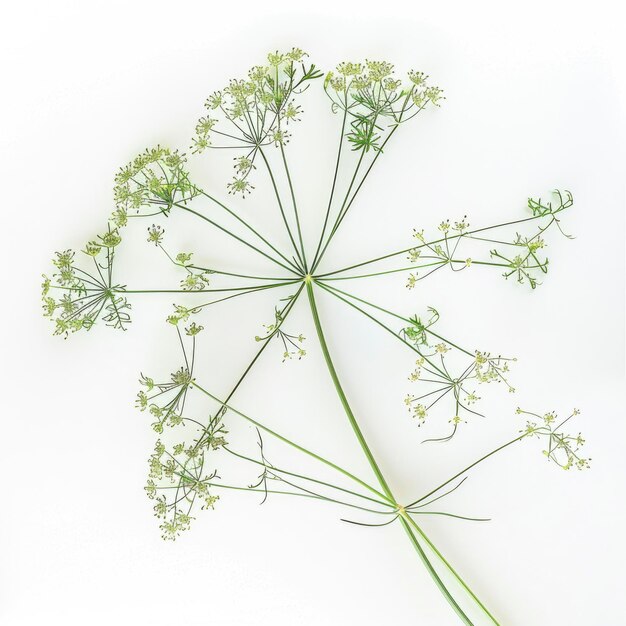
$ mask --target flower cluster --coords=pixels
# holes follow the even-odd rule
[[[194,505],[202,502],[202,508],[212,508],[219,497],[212,494],[209,488],[216,475],[214,470],[208,471],[207,456],[224,446],[226,431],[222,422],[223,411],[210,420],[207,426],[188,416],[185,407],[189,390],[193,387],[193,367],[196,343],[196,337],[202,328],[193,324],[185,330],[192,342],[191,354],[188,358],[181,336],[185,364],[171,374],[168,381],[157,383],[151,378],[142,375],[140,382],[143,388],[137,395],[136,406],[141,411],[147,411],[153,420],[152,427],[159,436],[149,460],[149,476],[145,489],[149,498],[155,501],[154,510],[156,517],[162,520],[160,526],[163,538],[173,540],[183,531],[188,529],[193,518],[191,514]],[[182,440],[176,435],[184,426],[188,436],[192,435],[191,440]]]
[[[303,334],[296,335],[288,334],[281,329],[284,319],[284,314],[277,308],[275,308],[274,315],[274,322],[262,325],[266,332],[264,336],[255,335],[255,341],[259,342],[268,340],[274,336],[279,337],[283,345],[283,361],[296,357],[299,359],[306,355],[306,350],[301,346],[306,339]]]
[[[528,283],[533,290],[540,284],[537,276],[548,272],[548,259],[541,256],[541,252],[547,245],[543,234],[553,225],[557,227],[561,233],[565,235],[560,225],[560,213],[573,205],[573,198],[570,192],[561,192],[557,190],[554,194],[558,203],[544,203],[539,199],[528,198],[528,206],[534,218],[541,218],[546,221],[539,225],[535,232],[527,235],[516,233],[513,239],[508,241],[489,235],[488,231],[503,228],[511,224],[501,224],[491,227],[471,231],[466,217],[451,223],[449,219],[439,223],[437,235],[427,240],[423,230],[414,230],[413,237],[419,241],[418,245],[407,250],[407,258],[415,268],[409,273],[406,285],[407,289],[413,289],[417,283],[443,267],[448,267],[457,272],[473,266],[488,266],[502,269],[504,278],[514,277],[519,283]],[[459,250],[462,244],[477,246],[486,242],[500,246],[491,250],[488,260],[481,260],[478,255],[461,254]],[[527,218],[517,222],[527,222]]]
[[[532,416],[524,430],[520,431],[523,436],[543,438],[546,442],[546,448],[542,451],[546,457],[563,469],[568,470],[574,467],[581,470],[589,467],[590,458],[584,458],[578,453],[585,443],[585,441],[581,434],[574,435],[566,434],[560,430],[570,419],[579,414],[580,410],[574,409],[569,417],[559,422],[557,414],[552,412],[541,415],[517,408],[516,413]]]
[[[412,347],[418,355],[414,368],[408,378],[411,383],[418,383],[428,389],[419,394],[408,394],[405,398],[405,403],[413,417],[417,418],[419,427],[425,422],[431,408],[448,396],[453,402],[453,414],[449,421],[453,426],[453,435],[458,425],[463,421],[462,412],[477,415],[481,415],[470,407],[480,400],[474,389],[470,389],[471,383],[484,384],[494,382],[503,383],[511,393],[515,391],[507,379],[510,359],[499,356],[493,357],[488,353],[477,351],[472,353],[448,342],[431,330],[432,326],[439,320],[439,313],[434,309],[429,307],[429,318],[425,321],[416,316],[410,318],[410,325],[402,329],[399,334],[403,341]],[[455,367],[448,361],[452,355],[459,362],[459,374],[451,374]]]
[[[210,283],[210,275],[215,272],[211,270],[203,268],[197,268],[191,265],[192,253],[181,252],[174,257],[168,253],[163,244],[165,230],[161,226],[152,224],[148,229],[148,236],[147,241],[154,244],[163,251],[167,258],[175,265],[184,269],[186,274],[184,278],[179,283],[182,290],[187,291],[202,291],[208,287]]]
[[[310,81],[323,76],[313,65],[306,66],[305,59],[308,55],[297,47],[285,53],[274,52],[267,55],[267,64],[251,67],[246,78],[231,80],[225,88],[210,95],[205,103],[208,114],[198,120],[191,146],[192,153],[200,153],[209,148],[227,148],[239,151],[241,155],[234,158],[235,175],[227,187],[229,193],[246,197],[254,188],[249,179],[251,173],[256,167],[255,162],[259,154],[265,159],[263,148],[267,146],[284,147],[290,140],[289,125],[300,120],[302,110],[296,101],[297,96],[306,89]]]
[[[119,227],[125,226],[130,214],[139,212],[142,207],[156,207],[158,211],[167,214],[175,204],[184,204],[198,194],[197,188],[190,182],[188,173],[185,169],[186,158],[183,154],[158,146],[156,148],[148,149],[126,165],[115,175],[114,198],[116,208],[111,219]]]
[[[182,305],[178,305],[174,304],[174,312],[168,316],[165,321],[177,327],[180,322],[187,322],[191,316],[199,313],[202,309],[202,307],[189,307]],[[193,321],[192,326],[196,323]]]
[[[408,84],[404,84],[394,76],[394,65],[385,61],[375,61],[367,60],[363,63],[343,62],[325,76],[324,88],[332,103],[333,112],[342,111],[350,118],[349,130],[345,135],[355,151],[379,151],[382,146],[381,139],[384,132],[383,124],[394,126],[410,119],[429,104],[438,105],[443,97],[441,88],[427,85],[428,76],[420,72],[411,71],[408,75]]]
[[[82,329],[90,330],[99,318],[108,325],[123,330],[130,321],[129,311],[132,306],[122,294],[124,286],[113,283],[113,264],[115,256],[115,249],[121,242],[121,238],[117,230],[110,227],[94,240],[88,242],[82,252],[84,259],[91,259],[95,267],[89,271],[78,265],[75,251],[69,249],[61,252],[57,252],[52,262],[55,267],[55,271],[50,279],[44,275],[42,285],[42,299],[44,314],[56,324],[54,334],[66,337],[71,333],[76,332]],[[60,294],[56,298],[51,294]]]

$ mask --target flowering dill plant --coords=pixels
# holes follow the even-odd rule
[[[461,486],[471,468],[522,440],[540,439],[546,460],[566,470],[587,468],[590,460],[582,455],[583,437],[562,430],[578,411],[561,420],[553,411],[542,414],[519,409],[516,414],[528,417],[509,440],[408,503],[398,501],[379,466],[345,392],[331,355],[317,302],[321,291],[357,311],[415,357],[404,404],[416,427],[432,422],[442,430],[428,441],[449,441],[479,410],[481,397],[492,385],[515,391],[509,379],[513,358],[467,347],[463,341],[439,334],[440,314],[432,307],[422,312],[398,312],[352,294],[350,283],[398,274],[405,277],[407,290],[445,269],[455,272],[498,271],[509,281],[534,290],[548,270],[547,242],[554,232],[564,234],[561,220],[574,201],[570,192],[555,191],[549,201],[529,198],[526,212],[500,224],[472,227],[466,216],[444,220],[430,232],[415,229],[400,249],[335,269],[321,270],[327,250],[393,135],[423,111],[440,107],[445,97],[423,72],[411,71],[402,79],[386,61],[343,62],[324,75],[300,48],[294,50],[270,53],[265,62],[208,96],[190,142],[190,155],[160,146],[146,150],[120,169],[115,178],[113,210],[105,227],[78,251],[68,249],[54,254],[52,274],[43,277],[43,308],[57,335],[65,337],[103,324],[124,331],[131,322],[132,299],[176,294],[179,301],[164,319],[180,346],[180,361],[164,375],[142,374],[135,407],[147,417],[156,438],[144,490],[153,503],[163,539],[173,540],[190,527],[199,509],[214,509],[222,493],[235,490],[258,494],[264,499],[275,495],[310,498],[335,504],[369,519],[364,521],[343,520],[370,526],[400,525],[434,581],[463,624],[473,624],[468,606],[493,625],[499,623],[419,526],[419,515],[439,515],[475,521],[483,520],[431,508]],[[316,338],[345,415],[372,472],[365,478],[267,426],[263,418],[238,411],[232,400],[267,347],[276,344],[283,360],[305,358],[305,335],[288,329],[289,315],[298,302],[308,304]],[[307,249],[288,159],[298,152],[292,137],[303,115],[299,96],[312,86],[325,93],[338,125],[338,143],[332,184],[320,215],[315,247]],[[269,323],[259,324],[256,354],[226,394],[210,388],[195,356],[202,343],[203,313],[225,301],[275,289],[279,294]],[[200,226],[214,229],[275,266],[275,276],[234,272],[226,258],[219,267],[202,261],[203,251],[175,251],[168,244],[169,218],[173,212],[188,213]],[[145,241],[159,251],[178,273],[177,283],[158,289],[129,288],[120,278],[115,257],[130,221],[146,218]],[[289,242],[283,250],[254,224],[246,212],[232,208],[229,196],[250,197],[262,179],[271,186],[276,214]],[[187,158],[199,159],[210,149],[233,155],[233,175],[220,191],[208,192],[190,178]],[[303,473],[301,469],[268,461],[265,440],[294,449],[334,472],[342,484]],[[259,469],[258,481],[248,485],[228,482],[217,469],[225,458]],[[251,456],[229,434],[229,423],[238,419],[251,424],[258,434],[258,453]],[[188,402],[192,394],[218,409],[198,411]],[[234,219],[245,234],[236,234],[222,218]],[[343,167],[351,173],[344,186],[338,174]],[[441,578],[444,571],[454,580],[455,588]]]

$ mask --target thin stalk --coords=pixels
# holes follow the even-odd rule
[[[254,250],[263,256],[292,273],[298,275],[300,268],[296,270],[293,265],[291,267],[279,261],[270,255],[264,252],[252,244],[215,222],[209,218],[194,210],[181,204],[174,203],[174,205],[196,216],[209,223],[223,232],[242,243],[246,246]]]
[[[291,285],[302,282],[298,280],[293,280],[285,282],[274,283],[267,285],[261,285],[227,288],[206,289],[194,290],[175,289],[147,290],[133,290],[112,288],[111,291],[122,294],[156,293],[182,293],[186,294],[207,293],[217,293],[238,291],[248,291],[273,288]]]
[[[364,183],[387,143],[391,138],[397,129],[399,124],[398,122],[389,133],[385,139],[371,162],[347,205],[344,210],[343,206],[323,249],[318,258],[315,266],[312,270],[313,273],[321,261],[324,254],[333,237],[337,231]],[[346,199],[350,192],[353,183],[351,183]],[[360,165],[363,154],[362,153],[357,170]]]
[[[483,227],[455,235],[449,235],[445,237],[420,244],[404,249],[390,253],[327,273],[318,275],[317,278],[323,278],[329,276],[333,276],[337,274],[380,261],[402,254],[406,254],[412,250],[419,249],[441,243],[447,240],[457,239],[461,237],[467,237],[472,240],[472,235],[478,233],[494,229],[528,222],[539,219],[546,216],[537,215],[490,226]]]
[[[289,277],[271,277],[236,273],[224,271],[206,267],[198,266],[194,264],[186,264],[175,259],[171,255],[162,244],[158,243],[158,246],[174,266],[184,268],[188,273],[192,273],[190,270],[194,269],[215,274],[234,277],[254,279],[259,280],[286,281],[293,280]]]
[[[337,224],[348,199],[353,186],[356,179],[364,157],[364,151],[362,151],[350,182],[345,196],[328,238],[325,243],[319,255],[318,256],[314,265],[311,269],[311,273],[314,273],[322,258],[335,232]]]
[[[265,467],[269,473],[275,473],[284,474],[298,478],[334,489],[375,503],[384,506],[394,508],[391,503],[379,500],[339,486],[334,484],[279,468],[236,452],[225,446],[224,450],[237,457],[252,463]]]
[[[312,267],[315,267],[317,259],[324,237],[328,223],[338,176],[339,167],[341,158],[345,126],[347,115],[347,108],[344,108],[344,112],[338,150],[335,165],[332,184],[324,221],[322,231],[320,237],[313,259]]]
[[[278,188],[272,171],[269,162],[266,157],[263,150],[259,148],[259,151],[266,166],[279,207],[280,212],[289,237],[299,261],[300,265],[298,269],[304,273],[302,265],[303,263],[299,250],[292,233],[283,207],[282,202]]]
[[[336,277],[329,275],[324,276],[323,280],[328,281],[348,280],[380,276],[384,275],[413,270],[416,270],[439,265],[445,265],[445,261],[440,260],[434,262],[420,265],[416,265],[400,268],[372,273],[349,276],[344,276]],[[463,261],[464,265],[465,261]]]
[[[292,202],[296,221],[298,235],[302,257],[303,268],[306,274],[307,270],[307,263],[300,222],[295,194],[287,161],[283,145],[281,142],[280,148],[282,159],[287,177]]]
[[[356,310],[374,322],[425,360],[436,372],[447,380],[449,379],[449,375],[435,364],[418,349],[413,345],[407,341],[397,333],[375,317],[337,293],[335,291],[340,291],[325,285],[321,282],[315,281],[318,285],[329,293]],[[425,367],[425,370],[433,374],[435,373]],[[359,300],[356,296],[355,299]],[[404,320],[408,322],[410,320]]]
[[[319,282],[320,286],[324,286],[328,290],[338,292],[350,298],[358,301],[380,311],[405,322],[409,324],[412,324],[411,320],[391,311],[380,306],[360,298],[354,295],[329,285],[324,285],[320,280]],[[425,332],[443,341],[467,355],[473,357],[476,355],[459,346],[447,338],[441,336],[428,328],[425,328]],[[368,314],[360,309],[360,310],[367,315]]]
[[[234,386],[226,397],[225,402],[228,402],[233,396],[251,370],[254,365],[269,344],[272,334],[262,341],[262,345],[261,347],[248,365]],[[283,308],[280,312],[281,316],[281,325],[282,325],[291,311],[303,289],[302,284],[293,297]]]
[[[229,485],[213,482],[203,482],[207,487],[220,488],[256,493],[283,495],[287,495],[299,497],[304,497],[323,501],[341,505],[352,508],[369,512],[375,512],[353,504],[326,497],[312,492],[307,493],[267,489],[253,487]],[[162,487],[158,489],[171,488],[177,488],[174,486],[170,487]],[[176,474],[180,476],[177,472]]]
[[[199,190],[201,194],[208,198],[226,211],[246,227],[250,231],[254,234],[286,262],[293,266],[293,263],[284,255],[262,235],[246,221],[233,211],[221,202],[209,194],[208,194],[202,190]]]
[[[253,279],[257,280],[282,281],[288,281],[293,279],[286,277],[272,277],[242,274],[218,270],[211,268],[194,265],[182,266],[187,267],[193,269],[204,271],[214,274],[235,277]]]
[[[471,464],[420,498],[407,505],[406,508],[412,507],[426,499],[447,485],[455,480],[480,463],[498,452],[519,441],[527,435],[523,434],[508,442],[500,446]]]
[[[334,469],[382,498],[389,499],[383,494],[370,485],[343,468],[323,457],[294,442],[247,415],[239,411],[230,405],[225,401],[219,399],[194,381],[192,386],[217,402],[223,407],[229,410],[233,413],[241,417],[258,428],[290,446]]]

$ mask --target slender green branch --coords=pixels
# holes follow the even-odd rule
[[[236,452],[224,445],[224,450],[235,456],[247,461],[261,466],[267,469],[271,473],[284,474],[312,482],[367,500],[383,506],[394,508],[391,503],[370,497],[365,495],[339,486],[331,483],[296,473],[271,465]]]
[[[292,273],[298,275],[300,268],[295,269],[279,261],[270,255],[261,250],[257,247],[225,228],[209,218],[194,210],[182,204],[174,203],[174,205],[196,216],[209,223],[218,229],[247,246],[271,261]]]
[[[367,483],[343,468],[321,456],[294,442],[247,415],[239,411],[230,405],[225,401],[221,400],[194,381],[192,386],[217,402],[223,407],[229,410],[236,415],[241,417],[250,423],[279,440],[330,467],[334,469],[379,496],[387,499],[386,496]]]
[[[177,289],[143,290],[111,289],[117,293],[126,294],[155,293],[180,293],[187,294],[210,293],[214,293],[249,291],[255,291],[264,289],[268,289],[286,286],[296,284],[302,281],[298,280],[293,280],[285,282],[275,283],[267,285],[257,285],[237,287],[227,288],[218,288],[191,290]]]
[[[483,456],[444,482],[433,489],[423,496],[407,505],[406,508],[412,507],[426,499],[461,476],[480,463],[498,452],[523,439],[527,435],[523,434],[500,446],[489,453]]]
[[[347,108],[344,108],[344,112],[340,134],[339,145],[335,165],[331,189],[328,202],[323,226],[315,253],[313,258],[312,267],[316,267],[317,260],[327,227],[331,209],[337,181],[342,151],[344,134],[347,116]]]
[[[446,372],[440,368],[426,356],[416,347],[407,341],[396,332],[375,317],[337,293],[339,290],[324,284],[320,281],[315,281],[319,286],[337,298],[350,306],[374,322],[389,333],[398,340],[421,357],[440,375],[447,379],[449,378]],[[355,296],[354,299],[359,300]],[[431,371],[427,369],[425,371]]]
[[[455,235],[451,235],[403,249],[348,266],[323,274],[317,275],[317,278],[324,278],[331,276],[374,263],[394,257],[402,254],[406,254],[413,250],[431,246],[440,243],[463,237],[471,238],[471,235],[490,230],[529,222],[540,219],[545,215],[534,215],[529,217],[467,231]]]
[[[327,291],[340,293],[352,299],[360,302],[409,324],[412,324],[411,320],[407,318],[382,307],[373,303],[358,297],[345,291],[341,290],[334,286],[326,285],[321,281],[316,281],[319,285],[324,287]],[[448,339],[436,333],[429,328],[425,328],[424,331],[434,337],[443,341],[467,355],[473,357],[476,355],[465,349]],[[367,315],[360,307],[359,310]],[[341,298],[339,298],[350,304],[352,304]]]
[[[324,250],[322,252],[318,261],[319,264],[326,248],[339,228],[352,205],[355,199],[377,160],[383,152],[384,148],[399,126],[400,125],[395,125],[389,133],[376,153],[375,157],[373,158],[364,175],[353,194],[352,197],[343,210],[338,218],[338,219],[332,230]]]
[[[420,265],[416,265],[378,272],[349,276],[344,276],[338,277],[330,275],[321,275],[324,277],[318,277],[320,280],[329,281],[348,280],[373,277],[396,273],[403,272],[430,267],[443,265],[447,263],[445,260],[439,260],[434,262]]]
[[[269,162],[263,150],[259,148],[259,152],[261,155],[267,169],[277,201],[281,215],[289,237],[299,262],[298,268],[304,275],[303,261],[292,233],[285,213],[279,191]]]
[[[303,242],[301,227],[295,194],[289,169],[287,162],[283,144],[281,142],[280,149],[282,158],[287,178],[296,221],[298,235],[302,257],[302,263],[305,274],[307,271],[307,263],[304,243]]]
[[[327,239],[314,264],[311,269],[311,273],[313,274],[317,268],[335,232],[338,221],[345,206],[353,186],[355,182],[363,160],[365,152],[362,150],[354,172],[350,182],[340,209]]]
[[[205,271],[214,274],[243,278],[267,281],[265,280],[274,281],[288,281],[293,280],[289,277],[271,277],[236,273],[219,270],[207,267],[200,266],[193,264],[185,266],[195,270]]]
[[[270,248],[274,252],[280,256],[283,260],[293,267],[293,269],[298,269],[292,262],[291,260],[284,255],[262,235],[245,220],[242,217],[215,198],[204,191],[199,189],[199,192],[222,208],[246,227],[250,231],[254,234]]]

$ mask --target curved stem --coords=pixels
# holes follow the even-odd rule
[[[385,493],[388,500],[395,504],[395,500],[385,479],[364,437],[356,419],[351,409],[337,375],[326,341],[323,331],[313,291],[313,286],[311,280],[306,280],[307,293],[315,326],[327,367],[336,390],[354,433],[365,456],[382,489]]]

